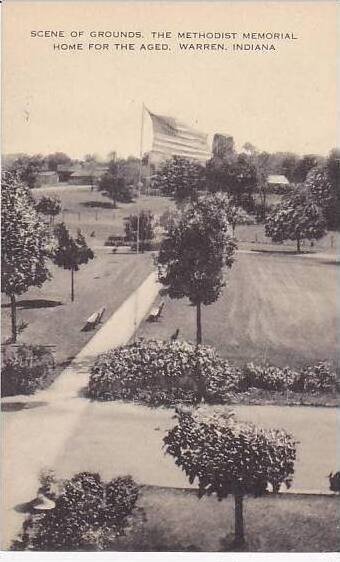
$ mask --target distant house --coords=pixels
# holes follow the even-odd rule
[[[86,170],[82,169],[77,171],[72,172],[68,180],[68,183],[76,185],[92,185],[93,183],[94,177],[93,173],[89,170]]]
[[[36,185],[38,186],[51,185],[55,185],[59,180],[58,174],[56,172],[52,171],[42,171],[37,174],[36,181]]]
[[[95,165],[88,165],[84,164],[81,168],[76,170],[72,172],[68,180],[68,183],[76,185],[92,185],[101,178],[103,174],[107,171],[108,168],[104,166]]]
[[[290,183],[286,176],[282,175],[277,175],[273,174],[275,175],[270,175],[268,176],[266,181],[267,185],[269,191],[277,193],[285,193],[289,191],[290,189]]]
[[[58,164],[57,167],[57,172],[59,179],[60,182],[68,182],[73,172],[74,172],[79,169],[80,171],[81,167],[80,165],[64,164]]]

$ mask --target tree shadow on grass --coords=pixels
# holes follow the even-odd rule
[[[24,309],[50,308],[52,308],[63,305],[62,301],[58,301],[43,299],[26,299],[17,301],[17,308]],[[1,308],[8,308],[11,306],[10,303],[5,303],[1,305]]]
[[[40,407],[47,405],[47,402],[43,401],[29,402],[17,402],[13,401],[15,402],[6,402],[1,404],[1,411],[4,412],[15,412],[28,409],[32,409]]]
[[[112,202],[104,201],[98,201],[92,200],[90,201],[86,201],[81,203],[82,206],[94,208],[109,209],[116,209],[119,207],[114,207],[113,203]]]

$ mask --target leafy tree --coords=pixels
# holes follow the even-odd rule
[[[96,154],[89,154],[91,153],[84,155],[84,161],[87,163],[93,163],[97,164],[98,162],[98,158]]]
[[[275,207],[273,211],[268,217],[265,224],[266,236],[269,236],[275,242],[282,242],[285,240],[294,240],[297,244],[297,251],[301,252],[301,240],[306,239],[313,240],[321,238],[325,233],[326,222],[321,210],[315,202],[305,192],[301,191],[288,195],[282,199],[281,203]]]
[[[48,228],[41,221],[34,207],[34,202],[28,189],[14,172],[3,172],[2,179],[1,233],[2,239],[1,270],[2,292],[9,296],[11,301],[11,313],[12,335],[13,343],[17,337],[16,310],[16,296],[24,293],[32,286],[40,287],[50,276],[46,263],[50,249],[50,239]]]
[[[250,215],[241,207],[232,204],[230,201],[227,207],[227,215],[228,221],[232,228],[233,238],[235,235],[235,230],[237,225],[244,224],[254,224],[254,218]]]
[[[197,344],[202,343],[201,311],[201,304],[208,305],[217,300],[225,284],[224,276],[225,268],[232,266],[236,244],[228,233],[227,203],[226,198],[220,195],[208,195],[199,199],[186,207],[174,220],[170,225],[167,233],[162,242],[158,258],[159,278],[160,282],[166,286],[170,298],[179,298],[188,297],[191,303],[196,306],[197,316],[196,320],[197,328],[196,336]]]
[[[11,163],[9,170],[17,174],[20,180],[30,188],[34,188],[36,184],[38,173],[44,169],[44,161],[43,156],[39,154],[31,156],[25,154],[21,155]]]
[[[246,495],[260,496],[266,492],[268,484],[272,485],[274,492],[278,492],[282,483],[289,487],[291,483],[296,455],[296,444],[291,435],[282,430],[273,429],[263,430],[249,423],[235,421],[232,414],[205,414],[204,411],[197,410],[193,412],[180,410],[177,414],[178,423],[164,438],[166,452],[174,457],[176,463],[187,475],[191,484],[197,477],[199,488],[199,497],[216,494],[220,501],[232,493],[235,503],[235,546],[241,546],[245,543],[243,515],[243,500]]]
[[[55,216],[57,216],[61,211],[61,202],[59,198],[55,196],[42,196],[37,202],[35,206],[36,211],[41,214],[49,216],[50,220],[50,224],[53,224]]]
[[[215,159],[208,161],[206,171],[208,188],[212,192],[222,191],[228,193],[233,199],[236,205],[244,207],[247,210],[252,210],[253,206],[253,193],[256,187],[257,179],[256,167],[252,160],[252,157],[242,152],[234,159],[230,161],[222,161]]]
[[[154,215],[149,211],[143,210],[136,214],[131,214],[128,218],[125,223],[125,231],[126,239],[134,243],[133,245],[136,245],[137,251],[140,250],[143,252],[150,247],[150,241],[155,237],[154,230]]]
[[[113,160],[109,163],[108,170],[101,178],[98,185],[98,190],[103,191],[105,195],[111,198],[113,203],[113,207],[116,208],[118,201],[125,202],[131,201],[131,190],[126,181],[120,162]]]
[[[177,203],[181,203],[186,200],[195,198],[200,190],[204,189],[205,185],[205,177],[204,168],[200,163],[178,156],[174,156],[173,158],[166,161],[163,165],[156,173],[153,178],[152,187],[160,190],[165,195],[173,197]]]
[[[73,238],[64,223],[61,223],[56,226],[54,231],[56,236],[57,244],[53,254],[53,261],[58,266],[71,271],[71,301],[74,301],[74,272],[79,270],[80,265],[88,263],[89,260],[94,258],[94,253],[87,245],[86,241],[80,230],[77,231],[77,236]]]
[[[328,159],[325,164],[314,167],[308,174],[305,185],[309,193],[322,210],[329,228],[336,228],[340,222],[340,169],[340,157],[336,158],[333,153]]]
[[[72,162],[71,158],[64,153],[62,152],[56,152],[54,153],[49,155],[45,157],[45,161],[50,171],[57,171],[58,167],[58,165],[67,165],[72,163]]]
[[[318,163],[319,158],[315,155],[305,155],[300,159],[296,165],[293,176],[296,183],[301,183],[305,181],[310,170],[312,170]]]

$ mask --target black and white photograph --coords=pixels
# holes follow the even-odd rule
[[[35,554],[68,561],[81,554],[130,562],[138,552],[157,561],[172,553],[194,562],[214,553],[231,562],[263,553],[264,560],[274,560],[279,553],[332,560],[339,550],[340,476],[338,396],[339,386],[339,335],[340,145],[337,130],[337,3],[333,1],[272,1],[4,0],[2,7],[1,336],[1,555],[7,560],[28,559]]]

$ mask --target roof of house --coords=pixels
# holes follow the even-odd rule
[[[54,171],[42,171],[38,172],[38,175],[41,176],[52,176],[56,174],[56,172]]]
[[[91,171],[87,170],[79,170],[71,173],[71,177],[89,177],[94,174]]]
[[[289,180],[283,175],[269,175],[267,178],[267,183],[270,184],[278,184],[287,185],[289,184]]]

